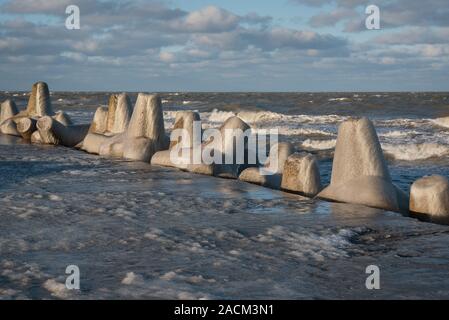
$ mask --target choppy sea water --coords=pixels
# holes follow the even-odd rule
[[[68,148],[30,145],[6,136],[0,136],[0,298],[305,298],[449,298],[449,270],[448,227],[422,222],[394,213],[358,206],[317,201],[241,182],[191,174],[169,169],[156,168],[146,164],[104,159]],[[284,139],[319,156],[322,177],[325,182],[329,180],[334,142],[338,123],[349,116],[367,116],[374,121],[395,182],[406,191],[415,179],[426,174],[437,173],[449,176],[449,132],[444,117],[449,115],[448,94],[440,93],[332,93],[321,94],[221,93],[162,93],[167,128],[171,128],[176,110],[199,110],[206,127],[218,127],[229,115],[237,114],[256,128],[279,128]],[[107,104],[108,93],[55,93],[51,95],[55,110],[66,110],[77,122],[89,122],[97,106]],[[81,291],[65,290],[65,267],[71,264],[79,265],[81,273]],[[370,291],[365,288],[365,268],[372,263],[381,268],[381,290]],[[0,101],[12,96],[21,108],[26,106],[27,93],[9,92],[0,94]]]
[[[336,141],[338,124],[351,116],[366,116],[374,122],[395,183],[406,191],[417,178],[430,174],[441,174],[449,177],[449,93],[387,93],[379,93],[160,93],[163,101],[165,126],[170,131],[177,110],[196,110],[200,113],[204,128],[218,127],[229,117],[236,114],[249,123],[254,129],[263,129],[278,128],[282,141],[290,141],[300,150],[306,150],[317,155],[320,160],[320,167],[323,183],[329,183],[331,170],[333,151]],[[107,106],[110,93],[104,92],[52,92],[52,100],[55,110],[66,110],[76,121],[86,123],[90,122],[97,107],[101,105]],[[12,97],[20,108],[25,108],[29,96],[29,92],[0,92],[0,101]],[[134,104],[138,93],[130,93],[131,99]]]

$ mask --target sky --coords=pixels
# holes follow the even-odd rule
[[[445,0],[275,0],[171,0],[167,1],[145,0],[0,0],[0,90],[28,90],[35,81],[46,81],[52,90],[77,91],[311,91],[449,91],[449,2]],[[365,25],[367,5],[377,5],[380,10],[380,30],[368,30]],[[77,5],[80,10],[80,30],[66,29],[66,8],[70,5]]]

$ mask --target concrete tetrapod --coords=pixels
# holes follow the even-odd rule
[[[267,162],[262,169],[266,169],[261,171],[261,168],[257,167],[253,167],[243,170],[239,177],[240,180],[264,186],[269,187],[273,189],[280,189],[284,168],[285,162],[290,155],[293,154],[294,150],[293,145],[287,142],[281,142],[272,146],[270,149],[269,157]]]
[[[124,93],[118,95],[116,94],[111,95],[108,108],[104,107],[99,107],[96,111],[88,133],[80,146],[81,149],[90,153],[100,154],[100,148],[102,144],[107,142],[109,138],[117,134],[124,132],[128,127],[132,112],[133,109],[128,95]]]
[[[318,194],[319,198],[342,202],[366,205],[372,207],[400,212],[408,212],[408,197],[392,183],[391,179],[375,129],[371,121],[366,118],[352,118],[342,123],[339,128],[333,163],[331,181],[330,185]]]
[[[428,176],[419,179],[414,182],[411,187],[410,200],[410,211],[418,216],[423,216],[437,221],[441,220],[447,222],[449,221],[449,180],[445,177],[438,175],[434,175]]]
[[[137,98],[136,105],[132,114],[127,130],[124,132],[111,137],[107,137],[101,142],[99,150],[100,155],[124,158],[137,161],[149,162],[154,153],[161,150],[167,149],[169,145],[169,140],[165,133],[161,100],[159,96],[140,93]]]
[[[194,134],[194,125],[195,121],[199,128],[200,140],[201,138],[201,126],[199,113],[191,111],[177,111],[174,126],[172,132],[172,138],[170,142],[169,150],[158,151],[153,156],[151,160],[151,165],[156,165],[172,167],[176,167],[182,169],[186,169],[188,164],[192,162],[193,149],[194,142],[199,146],[201,145],[200,141],[195,141],[199,139]],[[187,159],[185,159],[185,154],[188,154]]]
[[[284,170],[282,177],[281,190],[291,191],[309,197],[314,197],[320,192],[322,188],[318,162],[315,156],[309,153],[303,152],[293,154],[285,161]]]
[[[41,138],[41,142],[46,144],[63,145],[69,147],[74,147],[84,139],[89,129],[89,125],[65,125],[48,116],[45,116],[40,118],[37,122],[36,126],[39,132]]]

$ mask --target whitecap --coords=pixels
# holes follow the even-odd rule
[[[431,121],[435,124],[441,127],[449,128],[449,117],[442,117],[440,118],[432,119]]]
[[[449,155],[449,146],[435,143],[413,143],[409,144],[381,144],[384,151],[395,159],[398,160],[413,161],[444,157]]]
[[[378,134],[380,136],[378,137],[393,138],[401,138],[410,136],[415,135],[420,133],[418,131],[410,130],[405,131],[403,130],[391,130],[393,131],[382,132]]]
[[[221,123],[225,121],[229,118],[235,116],[235,113],[227,111],[220,111],[216,109],[215,109],[209,114],[208,119],[211,122],[216,122]]]
[[[326,150],[335,148],[336,144],[336,139],[324,140],[319,140],[305,139],[307,140],[303,141],[301,145],[303,148],[315,150]]]

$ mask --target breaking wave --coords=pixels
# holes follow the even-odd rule
[[[326,150],[335,148],[336,143],[336,139],[328,140],[318,140],[306,139],[306,140],[302,142],[301,146],[306,149],[317,150]]]
[[[343,121],[347,119],[348,117],[336,115],[288,115],[280,113],[269,111],[241,111],[237,113],[230,111],[222,111],[215,109],[207,115],[208,120],[212,122],[224,122],[229,118],[236,115],[246,122],[251,123],[255,123],[273,121],[282,121],[288,123],[297,123],[324,124],[335,124]]]
[[[377,133],[379,137],[392,138],[403,138],[419,134],[419,132],[414,130],[406,130],[408,131],[402,130],[394,130],[390,131]]]
[[[392,157],[397,160],[413,161],[424,160],[432,158],[437,158],[444,157],[449,155],[449,148],[448,146],[435,143],[427,143],[415,144],[383,144],[382,147],[385,152]]]
[[[449,117],[442,117],[440,118],[432,119],[432,122],[437,125],[441,127],[449,128]]]
[[[210,112],[200,112],[204,128],[218,127],[232,116],[238,116],[251,125],[255,131],[265,129],[278,129],[279,134],[288,137],[289,141],[299,144],[303,149],[313,151],[324,151],[334,149],[336,145],[337,130],[339,123],[347,119],[347,116],[333,115],[306,115],[302,114],[296,115],[284,114],[271,111],[243,111],[237,112],[214,109]],[[449,128],[449,117],[433,119],[415,119],[403,118],[374,120],[375,125],[379,127],[378,134],[385,154],[391,159],[402,161],[417,161],[449,157],[449,138],[445,131],[435,132],[429,132],[435,124]],[[163,112],[167,122],[173,122],[176,111]],[[173,125],[169,124],[168,129]]]

